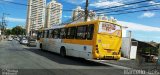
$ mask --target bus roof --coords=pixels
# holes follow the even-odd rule
[[[106,22],[110,23],[120,26],[122,25],[120,25],[115,22],[110,21],[106,20],[91,20],[93,21],[89,21],[85,22],[85,21],[83,22],[79,22],[71,24],[69,24],[65,27],[76,26],[74,25],[79,25],[92,24],[98,22]]]
[[[118,25],[118,26],[122,26],[120,25],[115,22],[110,21],[106,20],[91,20],[93,21],[81,22],[74,23],[61,25],[56,25],[51,28],[45,28],[44,30],[57,29],[58,28],[69,27],[83,25],[92,24],[98,22],[96,23],[101,22],[106,22]],[[42,30],[43,30],[43,29],[42,28]]]
[[[67,25],[56,25],[58,26],[53,26],[53,28],[46,28],[43,30],[48,30],[53,29],[62,28],[66,26]]]

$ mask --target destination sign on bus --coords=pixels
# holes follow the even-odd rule
[[[121,27],[117,25],[109,23],[103,22],[101,22],[99,26],[99,33],[106,33],[106,32],[111,34],[117,31],[121,30]]]

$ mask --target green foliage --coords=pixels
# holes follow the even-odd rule
[[[5,32],[6,35],[11,35],[12,34],[12,30],[10,29],[6,29]]]
[[[145,49],[144,47],[142,51],[145,53],[157,54],[158,52],[158,48],[154,47],[146,47]]]
[[[157,46],[158,50],[158,54],[160,57],[160,45]]]
[[[15,35],[21,35],[25,34],[25,28],[24,30],[21,26],[17,26],[12,29],[12,34]]]

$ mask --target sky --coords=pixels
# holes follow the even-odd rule
[[[154,0],[137,4],[130,5],[126,5],[127,3],[131,3],[136,2],[143,1],[145,0],[89,0],[89,9],[92,10],[93,10],[98,13],[102,13],[102,12],[109,17],[112,16],[114,17],[119,21],[117,22],[123,26],[127,26],[128,27],[127,30],[131,30],[132,32],[132,37],[138,40],[143,41],[153,41],[158,42],[160,43],[160,6],[160,0]],[[6,27],[10,28],[20,25],[25,26],[26,22],[27,7],[25,6],[12,4],[10,3],[3,2],[3,0],[0,0],[0,17],[2,17],[2,13],[6,13],[7,14],[6,17],[8,26]],[[57,1],[63,5],[63,10],[70,10],[74,9],[78,6],[80,6],[83,8],[85,8],[85,0],[55,0]],[[62,22],[66,21],[71,18],[72,11],[63,11]],[[132,13],[118,15],[114,15],[120,13],[118,12],[112,12],[117,10],[123,10],[131,12],[139,10],[148,10],[147,11]],[[27,4],[27,0],[7,0],[5,1],[10,1],[20,3]],[[113,9],[98,10],[101,9],[113,7],[121,5],[125,5],[124,7],[112,8]],[[139,7],[141,6],[151,6],[149,7],[139,8],[130,10],[127,8],[134,8]],[[155,11],[149,11],[149,10],[150,9],[159,9],[159,10]],[[47,4],[49,1],[51,0],[47,0]],[[110,13],[107,13],[108,12]]]

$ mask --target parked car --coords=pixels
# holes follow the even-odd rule
[[[24,44],[27,45],[28,44],[28,40],[26,38],[22,38],[20,41],[20,44]]]
[[[20,41],[20,38],[17,37],[16,40],[19,41]]]
[[[27,46],[34,46],[35,48],[36,44],[36,39],[29,39],[28,42]]]
[[[14,39],[12,37],[8,37],[8,41],[12,41]]]
[[[25,37],[20,37],[18,41],[21,42],[21,40],[26,39],[27,41],[27,38]]]

